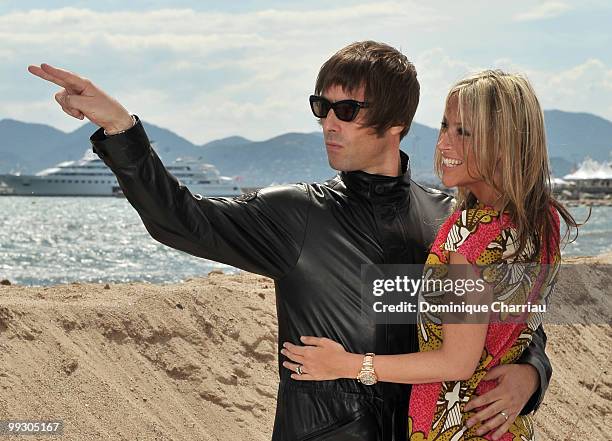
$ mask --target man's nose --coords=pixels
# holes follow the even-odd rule
[[[341,122],[336,116],[334,110],[330,109],[326,117],[321,119],[321,123],[324,131],[331,131],[335,132],[340,130]]]

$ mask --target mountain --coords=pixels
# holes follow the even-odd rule
[[[242,176],[243,182],[253,186],[267,185],[274,182],[317,181],[328,179],[334,175],[328,164],[320,132],[307,134],[286,134],[261,142],[251,142],[239,137],[227,138],[204,145],[202,156],[227,174]],[[557,110],[544,111],[551,168],[555,176],[563,176],[573,171],[586,156],[601,161],[609,159],[612,151],[612,122],[591,114],[566,112]],[[433,169],[433,158],[439,130],[417,123],[413,123],[409,133],[401,142],[402,149],[410,155],[412,175],[415,180],[427,182],[437,182]]]
[[[65,140],[67,135],[63,132],[47,125],[42,124],[26,123],[10,119],[0,120],[0,170],[6,171],[13,170],[30,170],[33,168],[42,168],[50,163],[45,160],[40,161],[42,157],[48,157],[53,154],[53,146]]]
[[[165,162],[169,162],[181,156],[201,157],[206,161],[215,165],[225,176],[241,176],[242,186],[265,186],[273,183],[322,181],[333,177],[335,173],[328,164],[321,133],[286,133],[264,141],[252,141],[240,136],[233,136],[217,140],[198,146],[167,129],[143,122],[150,139],[155,142],[155,149]],[[24,173],[32,173],[65,160],[79,159],[89,147],[89,137],[97,128],[89,122],[69,134],[42,124],[32,124],[6,119],[0,121],[0,173],[19,170]],[[609,160],[612,149],[612,122],[592,114],[550,110],[544,112],[551,165],[555,176],[562,176],[569,173],[587,156],[599,161]],[[413,123],[410,132],[402,142],[402,149],[410,154],[412,175],[418,181],[435,182],[432,165],[438,130],[418,123]]]
[[[596,115],[585,113],[573,113],[556,110],[545,111],[545,122],[547,130],[547,142],[551,157],[561,157],[573,162],[580,162],[587,155],[593,159],[599,161],[609,160],[612,147],[612,122]]]
[[[47,125],[26,123],[8,119],[0,120],[0,173],[12,171],[20,171],[24,173],[32,173],[66,160],[75,160],[81,158],[86,150],[91,149],[89,138],[97,129],[95,125],[89,122],[72,132],[66,133]],[[155,142],[156,150],[164,160],[170,161],[179,156],[198,156],[200,148],[169,130],[144,122],[143,123],[150,139]]]
[[[409,154],[411,165],[411,174],[414,180],[429,182],[438,180],[434,178],[433,165],[433,159],[439,131],[424,125],[413,122],[409,132],[401,143],[402,150]]]
[[[558,177],[562,177],[570,173],[577,168],[577,162],[580,162],[581,160],[576,162],[570,161],[561,157],[551,157],[549,161],[550,163],[551,172],[554,176]]]
[[[242,182],[249,186],[261,186],[273,183],[281,183],[298,181],[313,182],[327,179],[334,175],[334,171],[330,169],[323,144],[322,137],[319,133],[287,133],[265,141],[257,142],[245,142],[239,139],[237,143],[229,141],[225,143],[218,141],[206,144],[201,149],[201,157],[207,162],[214,164],[225,174],[231,176],[240,176]]]
[[[598,116],[586,113],[574,113],[555,110],[545,111],[545,122],[547,129],[547,141],[552,171],[555,176],[561,177],[574,171],[586,156],[601,162],[612,159],[611,155],[612,149],[612,122]]]
[[[208,148],[215,147],[213,148],[221,147],[219,148],[227,147],[231,147],[250,143],[254,142],[252,141],[240,136],[230,136],[232,137],[223,138],[218,140],[212,141],[202,146]]]

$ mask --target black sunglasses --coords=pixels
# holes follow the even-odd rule
[[[311,95],[309,99],[310,103],[311,109],[315,117],[320,118],[326,118],[330,110],[333,109],[336,116],[339,120],[347,122],[353,121],[356,117],[360,109],[369,107],[369,103],[352,100],[342,100],[333,103],[321,96]]]

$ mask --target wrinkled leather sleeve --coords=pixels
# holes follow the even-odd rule
[[[221,198],[206,198],[193,194],[168,172],[151,146],[141,122],[137,120],[137,124],[126,132],[107,137],[101,128],[91,136],[93,150],[115,174],[125,196],[140,216],[146,228],[153,238],[166,245],[197,256],[277,279],[281,278],[295,266],[299,257],[306,229],[310,204],[308,187],[299,184],[266,188],[249,196],[235,199]]]
[[[533,366],[538,373],[540,381],[539,387],[522,410],[520,415],[525,415],[529,413],[537,411],[542,402],[550,381],[552,374],[552,366],[545,350],[547,339],[545,332],[541,324],[532,336],[532,341],[529,346],[525,349],[517,362],[523,364],[529,364]]]

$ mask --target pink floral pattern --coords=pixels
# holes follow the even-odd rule
[[[503,297],[516,304],[524,304],[528,301],[545,300],[552,290],[560,261],[559,244],[559,218],[556,210],[550,209],[555,222],[555,245],[543,244],[537,258],[536,272],[515,274],[520,265],[505,265],[522,261],[534,250],[531,243],[519,257],[510,257],[515,251],[515,241],[516,231],[507,212],[501,214],[492,208],[481,205],[476,208],[456,211],[445,222],[438,233],[426,262],[425,271],[433,269],[438,276],[447,274],[450,252],[456,252],[464,256],[467,260],[493,288],[495,295]],[[523,313],[516,317],[505,315],[498,321],[489,323],[484,348],[475,373],[467,381],[452,381],[413,385],[410,401],[408,434],[411,441],[432,441],[489,440],[488,434],[482,437],[474,434],[478,426],[468,429],[463,425],[475,412],[464,412],[463,408],[474,393],[482,394],[496,386],[495,382],[481,380],[493,366],[515,362],[530,343],[533,333],[541,323],[542,313]],[[443,345],[442,324],[425,314],[420,314],[418,324],[419,351],[429,351],[438,349]],[[531,441],[535,437],[531,416],[519,416],[500,440],[507,441]]]

